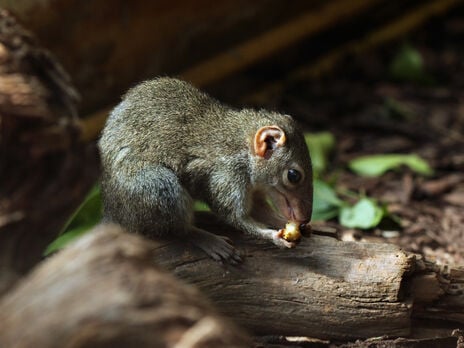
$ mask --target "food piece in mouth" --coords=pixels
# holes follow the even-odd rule
[[[294,222],[288,222],[285,227],[282,236],[282,238],[289,242],[299,242],[301,238],[301,233],[299,228],[299,224],[298,224]]]

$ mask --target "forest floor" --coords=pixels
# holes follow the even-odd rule
[[[399,224],[382,223],[376,228],[365,230],[343,228],[336,220],[323,223],[337,229],[342,240],[383,241],[396,244],[408,251],[421,254],[428,259],[444,265],[464,266],[464,67],[462,38],[464,33],[464,21],[457,11],[442,19],[433,21],[410,35],[407,42],[394,42],[382,48],[356,55],[345,56],[328,74],[316,79],[286,79],[279,94],[260,101],[259,107],[283,111],[299,119],[310,132],[329,131],[335,136],[336,145],[330,159],[330,169],[326,176],[338,189],[364,193],[385,204],[389,212]],[[372,178],[360,177],[347,169],[348,161],[359,156],[384,153],[417,154],[426,160],[435,171],[432,177],[420,176],[405,168]],[[392,78],[392,62],[405,46],[420,55],[420,72],[414,76],[406,76],[402,81]],[[256,77],[251,74],[245,76],[248,81]]]

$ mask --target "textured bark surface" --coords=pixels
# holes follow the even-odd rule
[[[460,324],[457,328],[464,329],[464,267],[454,268],[450,268],[446,266],[439,266],[431,262],[425,262],[422,260],[417,260],[414,275],[406,283],[408,290],[414,297],[414,307],[413,316],[420,319],[453,321]]]
[[[0,303],[0,347],[177,347],[181,348],[198,347],[249,347],[251,343],[245,334],[228,321],[220,317],[208,302],[193,287],[183,284],[166,272],[160,270],[152,264],[154,244],[137,236],[128,234],[113,226],[106,226],[91,232],[71,247],[45,261],[19,283]]]
[[[247,340],[234,326],[220,319],[216,322],[214,310],[197,293],[207,297],[221,313],[251,332],[262,335],[304,336],[332,340],[350,340],[373,337],[410,337],[410,343],[442,337],[438,342],[455,342],[450,332],[463,324],[463,297],[459,287],[463,282],[462,270],[449,270],[444,272],[435,265],[426,263],[412,255],[407,255],[394,245],[369,243],[341,242],[329,237],[311,236],[293,250],[279,250],[270,244],[234,237],[245,259],[240,266],[223,265],[212,260],[191,245],[177,241],[163,241],[153,242],[106,227],[84,237],[75,244],[42,263],[5,296],[0,303],[0,345],[37,346],[62,346],[65,341],[78,347],[120,343],[143,346],[172,344],[192,338],[199,346],[243,346]],[[210,215],[203,215],[199,220],[209,220],[205,225],[224,230]],[[172,278],[172,273],[185,282],[195,286],[198,290],[183,286]],[[434,319],[433,330],[424,328],[430,319]],[[170,272],[159,271],[158,266]]]
[[[255,333],[276,335],[305,336],[337,340],[383,336],[409,336],[413,334],[431,337],[426,331],[422,334],[422,321],[412,319],[435,320],[436,326],[442,328],[441,334],[447,335],[464,324],[464,276],[463,269],[451,269],[423,261],[419,256],[407,254],[395,245],[379,243],[342,242],[330,237],[313,236],[303,239],[302,243],[292,250],[280,250],[266,243],[237,236],[209,214],[198,214],[197,219],[199,224],[208,230],[229,235],[243,254],[245,261],[238,267],[216,264],[194,248],[176,243],[160,246],[156,252],[156,262],[175,273],[181,279],[196,286],[211,299],[219,310]]]
[[[410,319],[412,310],[412,299],[405,295],[402,285],[407,273],[414,268],[414,258],[407,255],[395,246],[387,244],[370,244],[341,242],[329,237],[312,236],[303,240],[294,250],[280,250],[272,245],[254,240],[244,240],[235,238],[237,246],[244,256],[244,262],[239,267],[216,264],[195,249],[177,244],[167,244],[156,249],[156,263],[170,269],[180,278],[196,286],[214,302],[216,308],[255,333],[300,336],[334,339],[344,339],[384,335],[407,336],[411,329]],[[208,229],[217,231],[220,224],[210,225]]]

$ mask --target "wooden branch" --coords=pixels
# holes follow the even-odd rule
[[[177,243],[160,246],[156,252],[156,262],[171,270],[180,278],[200,288],[215,304],[221,311],[253,332],[264,334],[317,337],[323,339],[347,339],[383,336],[409,336],[413,329],[419,329],[411,318],[439,319],[445,322],[450,321],[464,323],[463,270],[459,269],[444,270],[433,263],[424,262],[419,256],[407,254],[396,246],[389,244],[342,242],[330,237],[311,236],[293,250],[280,250],[267,243],[234,237],[238,248],[244,253],[245,261],[240,267],[220,267],[195,249]],[[210,214],[199,214],[198,218],[200,225],[209,230],[223,233],[225,229]],[[455,328],[452,324],[448,331]]]
[[[125,233],[115,226],[106,226],[97,229],[85,236],[72,246],[41,264],[0,302],[0,347],[87,347],[102,346],[165,347],[250,347],[250,340],[232,324],[218,315],[211,306],[193,287],[182,284],[171,275],[158,269],[152,263],[154,244],[137,236]]]
[[[203,316],[215,316],[203,300],[196,300],[196,291],[177,287],[171,277],[158,270],[153,262],[169,270],[182,280],[195,286],[212,301],[220,312],[254,333],[268,335],[306,336],[332,340],[348,340],[381,336],[390,337],[409,337],[421,327],[419,318],[436,320],[446,337],[451,337],[451,331],[464,322],[463,316],[464,300],[459,286],[463,281],[463,270],[444,270],[404,252],[394,245],[386,244],[343,242],[327,237],[314,236],[307,238],[294,250],[280,250],[270,244],[235,236],[236,245],[244,255],[244,263],[238,266],[222,265],[212,260],[194,246],[178,241],[160,241],[153,243],[136,236],[118,232],[110,228],[91,233],[66,250],[46,261],[27,277],[0,302],[0,343],[41,342],[53,347],[53,340],[87,343],[102,339],[115,340],[125,337],[143,344],[154,338],[150,335],[164,325],[174,325],[176,331],[200,321]],[[200,215],[201,225],[212,230],[225,230],[209,215]],[[230,335],[220,336],[226,341],[235,339],[235,330],[227,323]],[[52,337],[43,337],[45,332],[57,333]],[[189,319],[184,318],[188,313],[198,313]]]
[[[195,249],[175,243],[158,247],[156,251],[156,262],[168,269],[185,281],[196,286],[213,301],[219,310],[255,333],[315,337],[323,339],[348,339],[383,335],[396,336],[407,336],[411,329],[412,300],[403,296],[402,281],[414,266],[414,257],[408,256],[394,245],[384,244],[366,244],[341,242],[329,237],[312,236],[292,250],[281,250],[270,244],[253,240],[236,240],[238,249],[244,253],[244,263],[238,267],[216,265]]]

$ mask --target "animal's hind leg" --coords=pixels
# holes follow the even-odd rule
[[[137,171],[132,171],[127,175],[121,171],[109,180],[103,180],[104,209],[107,220],[116,222],[131,231],[150,236],[166,236],[180,238],[190,241],[203,250],[211,257],[216,260],[228,260],[235,263],[240,260],[237,251],[230,243],[229,239],[198,228],[193,225],[193,201],[186,189],[182,186],[175,173],[171,170],[161,165],[146,164],[140,163],[133,163],[129,168],[139,167]]]
[[[102,189],[104,205],[104,214],[107,220],[117,222],[130,231],[150,236],[166,236],[172,234],[182,235],[187,233],[187,229],[192,219],[192,200],[187,192],[183,188],[174,172],[164,166],[135,162],[128,164],[120,168],[132,168],[129,174],[122,170],[116,171],[111,178],[102,180]]]

